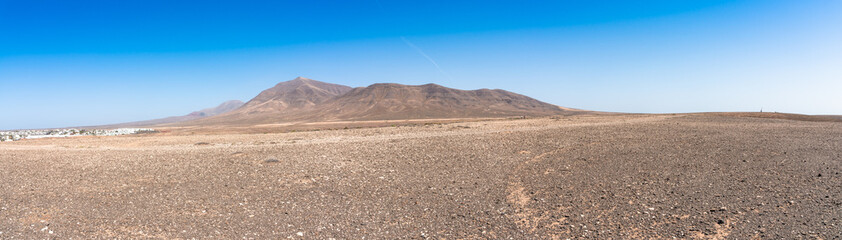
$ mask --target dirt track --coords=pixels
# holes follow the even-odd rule
[[[842,238],[842,123],[697,115],[614,115],[491,121],[273,134],[102,137],[34,140],[0,143],[0,239],[63,238],[295,238],[336,239],[453,238],[704,238],[717,239]]]

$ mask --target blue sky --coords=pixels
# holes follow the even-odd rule
[[[277,83],[300,76],[357,87],[385,81],[407,84],[435,83],[461,89],[498,88],[524,94],[555,105],[602,111],[633,112],[770,111],[816,114],[842,114],[842,9],[842,1],[529,1],[248,1],[24,1],[0,0],[0,113],[0,129],[39,128],[105,124],[180,115],[233,99],[246,101]]]

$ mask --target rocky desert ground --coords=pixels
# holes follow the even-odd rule
[[[302,238],[307,239],[464,239],[669,238],[712,239],[842,239],[842,123],[700,114],[619,115],[585,115],[384,127],[260,134],[150,134],[127,136],[36,139],[0,143],[0,239],[48,239],[131,238],[188,239],[193,238],[248,239]]]

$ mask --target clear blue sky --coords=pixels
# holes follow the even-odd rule
[[[495,88],[506,89],[561,106],[603,111],[640,112],[755,111],[761,110],[815,114],[842,114],[842,0],[681,1],[395,1],[379,0],[351,1],[82,1],[38,1],[0,0],[0,129],[39,128],[105,124],[181,115],[233,99],[246,101],[274,84],[300,76],[357,87],[379,82],[422,84],[431,82],[462,89]]]

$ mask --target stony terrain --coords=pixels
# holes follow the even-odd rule
[[[308,239],[485,238],[543,239],[548,238],[618,238],[787,239],[798,238],[839,239],[842,229],[842,123],[697,114],[677,115],[587,115],[517,120],[505,120],[270,134],[169,135],[156,134],[131,136],[40,139],[0,143],[0,239],[87,238],[199,238],[250,239],[304,238]]]

